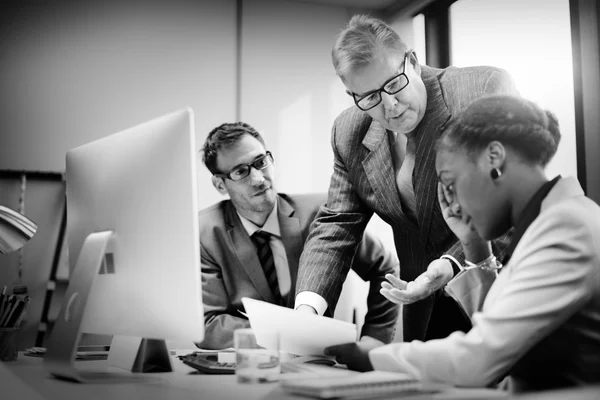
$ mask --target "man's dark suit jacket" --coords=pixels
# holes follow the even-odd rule
[[[251,240],[230,200],[225,200],[199,212],[202,287],[205,319],[205,339],[197,344],[200,348],[217,349],[233,346],[233,333],[235,329],[249,327],[249,321],[238,312],[243,309],[241,297],[248,297],[274,303],[274,298]],[[367,335],[388,343],[393,339],[395,323],[398,316],[398,307],[379,294],[380,285],[387,273],[398,275],[398,264],[393,254],[385,249],[381,241],[366,232],[351,266],[363,280],[371,282],[367,301],[368,309],[361,335]],[[300,257],[311,224],[319,208],[326,200],[326,194],[290,195],[278,194],[278,219],[289,266],[292,285],[286,300],[288,307],[293,307],[296,279]]]
[[[500,93],[517,93],[513,80],[504,70],[490,67],[480,67],[435,69],[423,65],[421,75],[427,91],[427,107],[423,118],[415,132],[416,141],[415,162],[412,179],[415,194],[417,221],[408,218],[403,211],[397,187],[387,131],[377,122],[356,107],[351,107],[338,116],[332,129],[332,144],[334,155],[334,170],[331,180],[327,205],[320,210],[301,258],[296,292],[313,291],[324,297],[334,307],[349,267],[349,256],[357,245],[370,218],[375,212],[392,227],[400,268],[401,280],[412,281],[426,270],[430,262],[445,253],[453,255],[461,262],[465,260],[460,244],[445,222],[438,203],[435,142],[450,119],[474,100],[487,94]],[[404,341],[443,337],[457,329],[468,330],[471,324],[452,300],[439,291],[424,299],[403,308]],[[500,257],[505,243],[495,247],[495,254]]]

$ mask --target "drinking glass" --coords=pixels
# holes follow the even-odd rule
[[[273,382],[279,380],[280,371],[281,371],[279,351],[280,340],[278,332],[273,331],[265,332],[256,332],[249,328],[239,329],[234,331],[234,345],[236,353],[236,373],[238,382],[243,383],[254,383]]]

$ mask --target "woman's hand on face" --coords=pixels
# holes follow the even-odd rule
[[[475,229],[470,217],[462,212],[460,205],[454,200],[454,193],[445,186],[438,182],[438,200],[444,218],[447,224],[461,242],[462,243],[471,243],[475,241],[486,242],[479,235]]]

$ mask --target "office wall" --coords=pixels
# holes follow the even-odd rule
[[[577,177],[577,162],[575,140],[575,107],[569,0],[551,0],[544,2],[543,15],[540,15],[540,3],[535,0],[512,0],[501,3],[494,0],[461,0],[450,7],[451,25],[451,64],[460,67],[478,65],[491,65],[505,69],[513,76],[520,94],[545,109],[552,111],[558,119],[562,136],[556,155],[550,162],[546,170],[548,178],[552,178],[557,175]]]
[[[280,191],[326,191],[331,171],[330,129],[334,116],[352,104],[332,69],[329,52],[336,35],[353,13],[360,10],[290,1],[246,0],[240,2],[242,6],[240,44],[236,40],[236,0],[183,0],[165,1],[119,0],[70,2],[61,0],[46,3],[14,0],[2,6],[0,16],[0,97],[0,169],[53,171],[64,172],[65,151],[186,105],[195,109],[197,145],[201,145],[209,129],[224,121],[232,121],[239,117],[263,130],[276,157]],[[199,162],[198,172],[200,208],[222,199],[210,185],[209,174]],[[238,49],[240,72],[236,66]]]
[[[348,20],[347,10],[343,8],[295,2],[270,0],[244,1],[242,26],[241,103],[241,119],[254,125],[262,131],[276,161],[277,184],[280,191],[290,192],[327,191],[332,168],[332,152],[330,142],[331,127],[334,119],[343,109],[352,105],[351,98],[345,94],[345,88],[335,74],[331,61],[330,52],[336,36]]]
[[[235,118],[235,82],[236,30],[235,0],[109,1],[97,2],[87,0],[78,2],[54,1],[45,3],[22,1],[5,4],[2,8],[0,46],[0,169],[64,171],[66,150],[188,105],[195,109],[198,146],[202,143],[208,129],[224,120]],[[217,193],[201,185],[200,205],[207,205],[219,198]],[[209,175],[204,168],[199,168],[199,181],[206,184]]]

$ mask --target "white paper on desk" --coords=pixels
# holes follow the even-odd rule
[[[275,348],[274,344],[268,342],[268,337],[260,333],[267,331],[277,331],[280,335],[280,351],[287,352],[298,355],[324,355],[324,349],[329,346],[351,342],[355,342],[357,338],[357,329],[355,324],[330,318],[302,312],[254,299],[243,297],[242,301],[252,328],[255,332],[258,344],[266,348]]]

